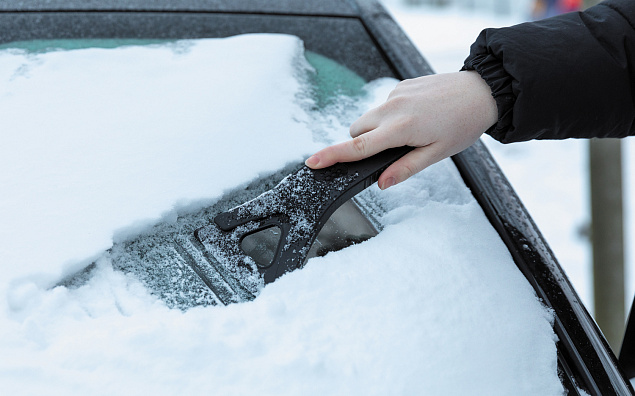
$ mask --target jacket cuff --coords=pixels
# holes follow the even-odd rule
[[[497,106],[498,114],[498,119],[496,123],[485,132],[497,140],[502,142],[506,141],[505,137],[512,125],[513,113],[513,109],[516,99],[512,89],[512,77],[505,70],[501,61],[492,55],[485,53],[474,53],[474,47],[473,51],[465,61],[461,71],[472,70],[477,71],[490,87]]]

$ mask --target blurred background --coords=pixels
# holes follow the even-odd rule
[[[614,350],[619,350],[625,322],[635,291],[635,256],[633,252],[635,217],[633,212],[635,175],[635,139],[593,141],[572,139],[565,141],[535,141],[517,144],[503,145],[486,136],[484,141],[515,189],[545,237],[587,308],[595,317]],[[578,0],[383,0],[384,5],[406,32],[437,73],[455,72],[460,69],[472,43],[483,28],[507,26],[586,8],[600,1]]]

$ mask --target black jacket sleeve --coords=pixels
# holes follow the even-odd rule
[[[503,143],[540,139],[586,138],[593,137],[622,137],[635,134],[635,0],[607,0],[587,10],[505,28],[484,30],[473,45],[462,70],[476,70],[490,86],[498,107],[499,120],[487,133]]]

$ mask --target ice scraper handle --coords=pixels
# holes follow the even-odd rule
[[[305,166],[295,173],[288,176],[276,187],[253,200],[216,216],[214,221],[223,231],[229,231],[241,225],[276,215],[283,214],[291,209],[314,213],[319,216],[325,214],[329,215],[343,203],[376,182],[383,171],[390,165],[414,148],[404,146],[386,150],[375,155],[359,161],[344,163],[338,163],[326,168],[314,170]]]
[[[403,147],[393,148],[386,150],[375,155],[359,161],[343,163],[338,163],[329,167],[312,171],[316,180],[332,180],[334,177],[344,175],[357,175],[349,181],[349,185],[346,189],[355,187],[362,182],[361,188],[355,188],[355,195],[376,182],[383,171],[389,166],[414,148],[404,146]]]

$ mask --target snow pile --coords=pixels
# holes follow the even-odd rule
[[[301,159],[328,141],[346,139],[348,129],[331,118],[307,113],[309,67],[304,60],[300,41],[290,36],[256,35],[219,40],[186,41],[161,45],[32,53],[10,50],[0,51],[0,125],[5,142],[0,148],[2,195],[0,199],[0,251],[2,311],[0,315],[0,387],[8,394],[173,395],[177,394],[350,395],[420,394],[559,395],[563,391],[557,375],[555,337],[551,328],[552,314],[540,304],[449,160],[440,163],[385,193],[373,188],[368,192],[384,210],[384,230],[371,240],[308,262],[305,268],[282,277],[249,303],[195,308],[185,311],[169,309],[133,278],[112,270],[108,255],[101,255],[119,229],[141,222],[140,229],[173,210],[175,203],[217,199],[226,190]],[[71,268],[90,262],[98,256],[96,274],[83,286],[76,289],[46,287]],[[347,97],[348,119],[384,99],[396,81],[384,80],[367,85],[353,109]]]
[[[43,269],[56,275],[64,261],[83,259],[109,247],[114,230],[138,221],[157,218],[177,202],[213,197],[239,183],[255,178],[260,172],[270,172],[319,148],[302,119],[307,117],[296,97],[303,89],[301,79],[294,76],[302,72],[302,47],[296,40],[247,36],[233,39],[195,42],[183,41],[157,46],[58,51],[41,54],[7,50],[0,52],[0,118],[3,141],[0,158],[0,185],[7,187],[0,197],[0,215],[4,225],[0,231],[0,249],[4,262],[12,262],[10,274],[23,275]]]

